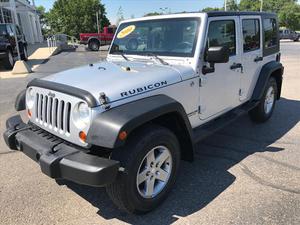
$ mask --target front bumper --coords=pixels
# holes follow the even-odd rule
[[[14,116],[7,120],[6,125],[7,129],[3,135],[6,143],[11,150],[19,150],[35,161],[39,163],[42,172],[52,178],[59,179],[66,179],[78,183],[93,186],[104,186],[111,183],[115,180],[119,170],[119,162],[105,158],[90,154],[87,150],[70,144],[43,130],[33,125],[23,123],[20,116]]]

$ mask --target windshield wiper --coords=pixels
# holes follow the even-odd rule
[[[123,52],[123,50],[118,50],[120,51],[113,51],[112,54],[115,54],[120,55],[127,61],[132,61],[128,59],[128,56],[127,58]]]
[[[117,53],[123,57],[126,61],[131,61],[127,58],[129,57],[126,57],[124,53],[120,51],[118,52]]]
[[[168,63],[161,58],[156,55],[157,54],[151,53],[148,53],[144,55],[151,56],[152,56],[160,62],[161,64],[165,65],[169,65],[169,63]]]

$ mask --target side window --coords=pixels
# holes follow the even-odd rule
[[[264,28],[265,44],[265,48],[271,48],[277,45],[278,40],[277,39],[277,24],[275,19],[269,18],[263,20]]]
[[[235,21],[233,20],[221,20],[217,21],[214,21],[210,22],[208,33],[207,42],[207,49],[210,47],[225,46],[229,48],[230,53],[231,57],[232,55],[236,55],[236,40]]]
[[[243,21],[242,19],[243,33],[243,48],[244,52],[254,51],[255,50],[260,49],[260,27],[259,20],[257,19],[244,19]]]
[[[7,29],[10,36],[13,36],[14,35],[14,31],[12,29],[10,25],[7,25]]]

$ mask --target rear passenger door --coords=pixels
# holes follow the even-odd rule
[[[241,56],[242,57],[243,73],[241,74],[240,95],[240,101],[244,102],[250,98],[262,67],[263,58],[262,32],[261,33],[262,22],[260,16],[240,16],[241,32],[241,40],[240,38],[242,48],[241,51],[242,51]]]

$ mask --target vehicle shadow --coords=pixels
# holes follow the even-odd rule
[[[76,184],[69,182],[64,182],[69,188],[88,201],[94,206],[99,209],[98,214],[107,219],[117,218],[122,221],[132,224],[169,224],[175,221],[180,217],[185,217],[200,210],[211,202],[225,190],[235,181],[236,177],[228,171],[232,167],[238,164],[247,157],[258,152],[278,152],[285,149],[268,146],[287,134],[300,120],[300,101],[286,99],[282,98],[278,103],[273,116],[267,123],[261,124],[255,124],[246,116],[242,117],[232,124],[206,139],[198,144],[195,155],[194,163],[182,162],[176,185],[165,202],[154,211],[142,216],[136,215],[129,215],[118,210],[111,202],[105,192],[105,188],[94,188]]]

